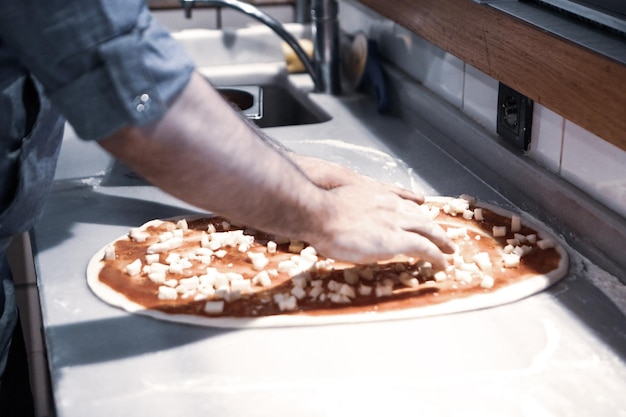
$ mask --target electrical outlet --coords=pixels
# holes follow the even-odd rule
[[[501,83],[499,85],[498,98],[497,121],[497,133],[504,139],[518,148],[526,151],[530,145],[533,110],[533,101],[511,88]]]

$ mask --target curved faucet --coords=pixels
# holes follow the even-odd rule
[[[187,18],[190,18],[195,3],[199,3],[235,9],[253,18],[269,27],[291,47],[302,62],[306,70],[312,79],[315,87],[315,91],[336,94],[340,92],[338,53],[338,29],[329,28],[327,23],[332,20],[327,15],[325,3],[334,3],[334,8],[330,8],[334,16],[335,25],[337,11],[336,0],[323,0],[319,2],[319,6],[316,7],[317,0],[313,0],[313,10],[312,14],[314,23],[316,22],[316,16],[319,16],[319,26],[321,30],[315,30],[314,36],[315,62],[311,60],[297,41],[284,27],[280,22],[251,4],[236,0],[180,0]],[[334,48],[332,53],[327,52],[330,48]]]

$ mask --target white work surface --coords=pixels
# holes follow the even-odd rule
[[[88,290],[84,271],[91,256],[106,243],[148,220],[189,213],[191,208],[133,177],[125,168],[113,163],[94,145],[81,143],[69,133],[64,144],[55,186],[44,217],[34,231],[35,257],[54,398],[59,417],[222,416],[317,416],[533,416],[626,416],[626,323],[624,313],[610,300],[623,294],[621,284],[571,250],[571,268],[566,278],[545,292],[506,306],[472,312],[420,319],[364,324],[243,330],[216,329],[174,324],[132,315],[104,304]],[[272,129],[268,132],[295,150],[341,162],[370,175],[430,194],[446,195],[473,194],[486,201],[511,207],[499,194],[450,157],[419,132],[394,118],[379,116],[364,98],[336,99],[322,96],[316,99],[333,117],[332,121],[317,125]],[[615,290],[597,287],[599,281],[615,285]]]

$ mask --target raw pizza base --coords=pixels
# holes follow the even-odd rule
[[[98,251],[89,262],[86,273],[88,286],[102,301],[131,313],[150,317],[160,320],[208,327],[231,328],[251,328],[305,326],[359,323],[418,318],[479,310],[499,306],[520,300],[543,291],[565,276],[568,270],[569,261],[567,253],[556,236],[546,231],[545,226],[539,225],[533,218],[520,214],[523,224],[535,230],[539,238],[548,238],[556,242],[554,248],[560,256],[558,266],[546,274],[537,274],[489,292],[465,296],[440,303],[410,308],[370,312],[327,314],[286,313],[282,314],[248,318],[238,317],[204,316],[184,314],[172,314],[153,309],[149,309],[128,299],[125,295],[116,291],[100,281],[99,276],[104,264],[103,259],[106,247],[120,240],[128,240],[128,236],[123,236]],[[509,219],[514,213],[502,208],[483,202],[476,202],[474,207],[487,209]],[[427,202],[444,203],[453,199],[452,197],[428,197]],[[141,226],[146,227],[160,221],[156,220]],[[190,215],[179,217],[191,219]]]

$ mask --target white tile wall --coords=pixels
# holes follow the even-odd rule
[[[342,29],[351,35],[361,30],[379,42],[382,55],[416,80],[464,112],[492,133],[496,134],[496,120],[498,81],[467,64],[443,50],[358,3],[348,0],[340,2],[340,18]],[[622,216],[626,217],[626,152],[605,141],[535,102],[533,114],[533,124],[530,148],[526,155],[549,170],[558,174]]]
[[[561,175],[626,218],[626,152],[603,140],[597,136],[569,121],[565,121],[564,138],[561,166]]]
[[[541,164],[553,172],[558,173],[560,172],[561,157],[563,144],[563,138],[564,118],[539,104],[535,102],[533,110],[533,119],[530,148],[527,155]]]
[[[498,93],[498,81],[468,64],[465,67],[465,86],[463,94],[463,104],[462,108],[463,112],[485,127],[492,133],[496,134]]]

